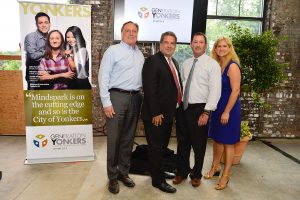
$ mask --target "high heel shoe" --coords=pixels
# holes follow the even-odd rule
[[[214,177],[215,176],[219,176],[221,171],[221,167],[218,165],[212,165],[211,170],[204,175],[205,180],[206,179],[210,179]],[[210,171],[213,171],[213,175],[211,177],[210,175]]]
[[[229,182],[229,180],[230,178],[228,174],[222,174],[222,177],[228,177],[228,179],[225,185],[221,185],[219,182],[215,187],[216,190],[222,190],[226,188]]]

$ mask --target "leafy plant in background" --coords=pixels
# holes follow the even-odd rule
[[[184,60],[188,58],[193,56],[193,53],[190,47],[190,45],[188,45],[178,44],[176,47],[176,52],[175,50],[174,57],[175,57],[177,61],[180,65],[181,66]]]
[[[249,124],[248,121],[241,121],[241,132],[240,139],[243,140],[247,140],[245,139],[250,140],[252,139],[252,135],[250,131],[249,125],[247,124]]]
[[[242,82],[243,88],[248,90],[248,91],[252,92],[252,97],[254,101],[258,106],[262,106],[268,108],[269,106],[262,101],[259,94],[264,92],[271,88],[275,87],[285,79],[284,70],[287,64],[281,64],[276,61],[276,48],[280,39],[274,37],[270,31],[263,32],[261,35],[257,34],[251,33],[249,29],[241,27],[235,24],[231,24],[229,27],[230,32],[230,36],[234,45],[241,62],[241,68],[243,77]]]
[[[15,60],[0,60],[0,70],[21,70],[21,61]],[[8,51],[4,52],[0,51],[0,54],[5,55],[19,55],[21,54],[20,51]]]

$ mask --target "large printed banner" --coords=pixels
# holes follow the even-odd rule
[[[91,7],[83,5],[73,5],[55,4],[20,2],[20,20],[22,59],[23,80],[26,120],[26,143],[27,151],[26,164],[79,161],[88,161],[96,159],[93,149],[92,114],[91,69],[91,61],[90,57],[91,47]]]

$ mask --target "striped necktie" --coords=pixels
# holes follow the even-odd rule
[[[182,96],[180,87],[178,78],[177,77],[175,70],[172,64],[171,58],[168,58],[169,67],[170,67],[172,73],[177,89],[178,97],[177,102],[179,106],[182,101]]]

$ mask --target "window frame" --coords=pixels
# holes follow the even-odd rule
[[[262,12],[261,16],[263,17],[252,17],[234,16],[230,16],[218,15],[218,4],[219,0],[217,0],[216,3],[216,9],[215,11],[216,15],[206,15],[206,22],[208,18],[209,19],[213,19],[228,20],[246,21],[256,21],[261,22],[261,29],[263,33],[265,30],[265,22],[267,6],[266,4],[266,0],[262,0],[262,4],[261,9],[262,7]],[[239,14],[240,16],[241,8],[241,0],[239,0]],[[205,0],[207,1],[207,5],[206,14],[208,10],[208,4],[209,0]],[[205,29],[206,31],[206,26]],[[198,0],[194,0],[196,1]]]

